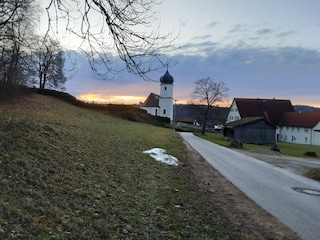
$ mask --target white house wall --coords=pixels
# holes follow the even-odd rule
[[[316,145],[320,146],[320,122],[313,128],[312,135],[312,145]]]
[[[229,111],[226,123],[232,122],[238,120],[240,120],[241,119],[240,114],[239,112],[235,101],[233,101],[232,105]]]
[[[310,145],[312,140],[312,130],[311,128],[291,127],[283,126],[280,128],[280,132],[279,141],[284,142],[299,144],[305,144]]]

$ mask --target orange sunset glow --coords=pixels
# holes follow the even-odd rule
[[[105,104],[111,103],[114,104],[139,104],[140,102],[144,102],[144,101],[146,97],[144,96],[105,96],[101,94],[87,93],[89,94],[82,94],[76,97],[78,99],[85,102],[91,102]]]

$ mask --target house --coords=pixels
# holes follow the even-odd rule
[[[223,131],[224,137],[228,140],[239,140],[243,143],[262,144],[274,144],[275,142],[276,126],[272,124],[268,121],[262,116],[258,117],[246,117],[236,121],[230,122],[224,125],[224,133]]]
[[[289,112],[295,112],[290,100],[247,98],[234,98],[227,117],[226,123],[224,127],[224,136],[230,140],[239,140],[246,143],[254,143],[265,144],[274,143],[279,133],[277,127],[279,124],[284,113]],[[271,133],[273,133],[273,140],[270,139]]]
[[[160,95],[154,93],[150,93],[150,94],[145,101],[140,107],[142,109],[146,110],[148,114],[150,114],[156,116],[166,117],[170,119],[171,123],[173,120],[173,84],[174,80],[173,78],[167,70],[165,74],[160,78]]]
[[[249,98],[234,98],[227,117],[226,123],[239,120],[243,118],[252,117],[263,117],[273,125],[278,126],[282,117],[285,112],[295,112],[290,100],[268,99],[263,99],[255,98],[257,99]]]
[[[279,130],[278,141],[300,144],[316,145],[320,146],[320,112],[289,112],[284,114],[279,124]]]

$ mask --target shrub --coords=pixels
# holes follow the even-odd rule
[[[316,157],[317,157],[317,156],[316,152],[315,152],[308,151],[304,153],[305,156]]]
[[[271,146],[271,150],[274,151],[280,152],[280,149],[279,149],[277,144],[274,144]]]
[[[230,147],[235,148],[243,148],[243,146],[242,142],[238,139],[237,140],[233,140],[230,144]]]

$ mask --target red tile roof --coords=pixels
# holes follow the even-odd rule
[[[240,98],[235,98],[234,100],[237,106],[241,118],[252,117],[264,117],[268,121],[274,125],[279,125],[282,115],[286,112],[294,112],[294,109],[292,105],[290,100],[267,99],[262,99]]]
[[[312,128],[316,126],[320,121],[320,112],[304,112],[300,113],[296,112],[291,112],[289,113],[284,113],[284,114],[279,125],[280,126],[303,127],[306,128]]]
[[[150,93],[150,94],[142,105],[142,107],[159,107],[159,98],[160,96],[154,93]]]

